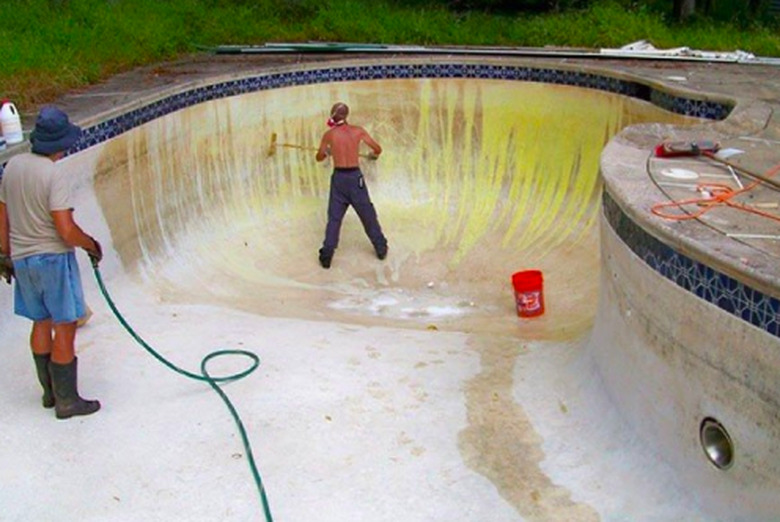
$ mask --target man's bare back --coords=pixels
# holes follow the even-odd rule
[[[327,158],[329,154],[333,157],[334,167],[339,168],[352,168],[358,166],[360,143],[365,142],[372,150],[375,158],[381,154],[382,148],[369,134],[364,128],[347,124],[346,119],[339,119],[334,126],[323,135],[316,157],[316,161],[322,161]]]

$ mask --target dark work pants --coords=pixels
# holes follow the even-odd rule
[[[339,243],[340,231],[343,218],[349,206],[353,206],[360,219],[364,229],[375,249],[382,250],[387,246],[387,241],[383,233],[362,174],[359,168],[349,169],[337,169],[332,173],[328,209],[328,219],[322,251],[323,254],[332,255]]]

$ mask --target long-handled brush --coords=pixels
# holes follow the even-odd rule
[[[718,143],[707,140],[702,141],[684,142],[663,142],[655,147],[655,155],[658,157],[681,157],[685,156],[689,157],[704,156],[740,172],[755,180],[763,183],[769,187],[780,191],[780,182],[750,171],[723,158],[718,156],[718,152],[720,148]]]
[[[271,142],[269,148],[267,152],[267,157],[270,157],[274,155],[277,147],[281,147],[294,148],[304,150],[315,151],[319,150],[316,148],[293,144],[285,143],[278,143],[277,133],[273,132],[271,136]]]
[[[284,147],[317,152],[318,148],[313,147],[287,143],[279,143],[278,140],[277,133],[273,132],[271,136],[271,142],[269,148],[267,152],[267,157],[270,157],[274,155],[277,147]],[[362,153],[358,156],[369,159],[374,160],[377,158],[375,156],[368,154],[364,154]]]

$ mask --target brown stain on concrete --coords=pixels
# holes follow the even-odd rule
[[[516,338],[475,335],[468,343],[480,356],[481,372],[467,382],[465,390],[468,426],[459,435],[459,448],[466,464],[493,483],[502,497],[526,520],[544,522],[554,521],[587,522],[601,519],[592,507],[574,502],[568,490],[552,483],[539,466],[545,455],[541,447],[542,439],[536,432],[522,407],[513,400],[513,371],[517,358],[528,351]]]

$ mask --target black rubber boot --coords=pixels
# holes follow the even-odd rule
[[[333,254],[333,252],[327,252],[323,249],[319,249],[319,261],[322,267],[326,269],[329,269],[331,265]]]
[[[88,415],[97,412],[100,408],[100,403],[96,400],[84,400],[79,396],[77,388],[77,360],[74,356],[73,362],[65,365],[61,365],[50,361],[49,370],[51,375],[55,400],[55,410],[57,419],[66,419],[73,416],[84,415]]]
[[[43,389],[42,404],[44,408],[51,408],[55,406],[55,399],[53,393],[51,379],[48,367],[50,359],[50,354],[46,354],[42,355],[33,353],[38,379]]]

